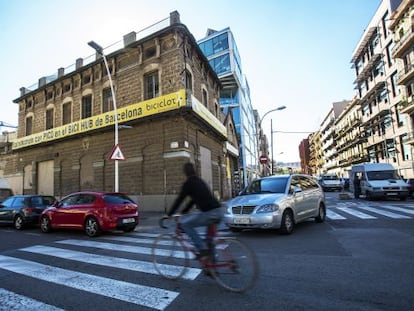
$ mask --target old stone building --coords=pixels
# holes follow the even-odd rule
[[[221,199],[231,196],[231,173],[237,165],[237,154],[228,150],[237,150],[237,139],[232,133],[230,142],[227,137],[227,129],[235,128],[231,118],[224,117],[219,106],[220,81],[185,25],[181,24],[178,12],[172,12],[164,28],[158,25],[153,33],[138,39],[135,32],[125,35],[122,47],[106,55],[109,69],[114,84],[116,103],[115,108],[106,69],[101,55],[97,54],[87,65],[84,59],[78,59],[74,70],[68,73],[61,67],[56,76],[40,78],[36,89],[22,88],[20,97],[15,100],[19,107],[18,137],[13,143],[13,155],[4,170],[4,176],[19,176],[23,193],[38,193],[53,194],[59,197],[74,191],[91,189],[113,191],[115,182],[115,163],[110,158],[114,148],[115,109],[117,111],[118,137],[121,158],[119,162],[119,190],[136,198],[144,210],[164,210],[170,203],[183,181],[182,166],[187,161],[194,162],[200,175],[207,181],[216,195]]]

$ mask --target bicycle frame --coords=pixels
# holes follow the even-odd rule
[[[170,233],[161,233],[155,240],[152,248],[153,262],[157,271],[163,276],[168,279],[177,279],[183,275],[185,271],[189,266],[189,261],[188,253],[193,253],[200,264],[204,272],[215,280],[219,285],[228,290],[235,292],[243,292],[252,287],[257,279],[258,273],[258,265],[256,256],[254,252],[249,246],[235,238],[218,238],[216,222],[209,223],[207,227],[206,238],[210,253],[210,257],[199,259],[197,256],[197,251],[190,238],[185,235],[180,227],[180,216],[178,215],[173,217],[176,223],[174,231]],[[169,228],[163,223],[166,218],[162,218],[159,222],[161,228]]]

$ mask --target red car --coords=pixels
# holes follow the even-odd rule
[[[118,229],[128,232],[133,231],[139,223],[139,217],[138,206],[134,201],[124,194],[120,193],[92,192],[76,192],[65,197],[60,201],[49,207],[43,211],[40,217],[40,225],[41,231],[45,233],[49,232],[53,229],[73,229],[84,230],[87,235],[91,237],[97,236],[103,231]]]

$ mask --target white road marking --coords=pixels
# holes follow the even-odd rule
[[[335,220],[342,219],[340,220],[345,219],[346,219],[346,218],[336,213],[331,210],[328,210],[326,211],[327,215],[326,214],[327,218],[332,219],[337,219]]]
[[[395,206],[391,206],[385,205],[380,207],[382,208],[389,209],[395,211],[403,212],[405,213],[414,215],[414,210],[406,208],[399,207]]]
[[[0,300],[1,304],[0,306],[0,310],[15,310],[36,311],[40,310],[45,311],[62,311],[64,310],[36,300],[28,297],[11,292],[0,287]]]
[[[338,207],[338,209],[344,212],[352,215],[359,218],[364,219],[376,219],[378,218],[361,212],[354,209],[353,209],[346,207]]]
[[[397,214],[391,212],[385,211],[375,208],[363,205],[359,205],[358,208],[372,212],[385,216],[396,219],[410,219],[411,217],[403,215]]]
[[[23,251],[56,257],[70,260],[103,266],[141,272],[158,275],[158,272],[156,271],[152,262],[134,260],[116,257],[106,256],[77,251],[39,245],[38,245],[30,247],[19,249]],[[182,277],[186,279],[193,280],[201,273],[201,269],[187,267],[185,274]],[[177,267],[169,265],[165,265],[165,267],[170,266],[171,270]]]
[[[109,250],[120,251],[132,253],[144,254],[151,255],[151,248],[146,247],[134,246],[115,244],[95,241],[81,240],[67,239],[69,240],[56,241],[56,243],[73,245],[78,246],[89,247]],[[185,258],[185,252],[176,252],[178,258]],[[160,251],[156,253],[159,255],[166,255],[164,256],[171,255],[165,251],[166,252]]]
[[[42,264],[35,262],[0,255],[0,269],[2,269],[27,276],[54,283],[116,299],[160,310],[164,310],[180,293],[158,288],[140,285],[103,277],[90,275],[78,272]]]

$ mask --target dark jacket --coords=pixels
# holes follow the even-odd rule
[[[207,184],[199,177],[194,175],[195,176],[189,176],[182,186],[181,190],[178,196],[167,214],[169,216],[173,215],[183,201],[187,196],[191,198],[190,202],[185,207],[182,212],[184,214],[188,212],[194,204],[200,210],[204,212],[220,207],[220,203],[218,201],[213,195],[210,190]]]

